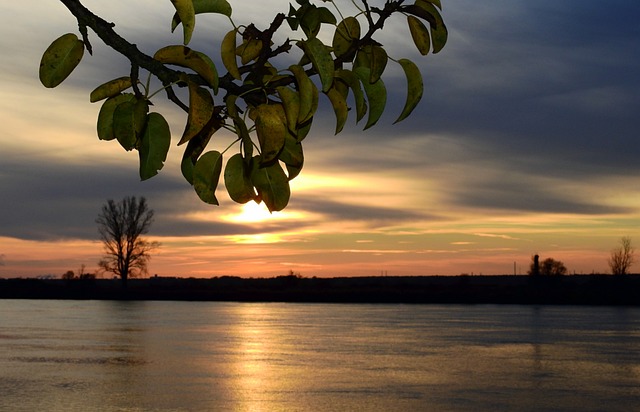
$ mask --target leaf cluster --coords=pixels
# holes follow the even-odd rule
[[[102,102],[97,122],[98,137],[102,140],[115,140],[127,151],[138,150],[140,159],[140,177],[144,180],[155,176],[165,163],[171,140],[169,125],[161,114],[149,111],[156,93],[138,79],[140,67],[159,79],[170,100],[187,112],[185,127],[178,144],[185,146],[181,167],[182,173],[204,202],[218,205],[217,187],[223,175],[226,190],[233,201],[240,203],[251,201],[264,202],[270,211],[279,211],[287,206],[290,195],[289,182],[301,173],[304,161],[302,142],[309,133],[319,105],[320,95],[324,95],[332,106],[336,119],[335,134],[342,132],[354,105],[356,123],[365,119],[364,130],[374,126],[385,111],[388,91],[382,77],[389,62],[398,63],[407,77],[406,102],[395,122],[401,121],[411,114],[422,98],[424,89],[421,73],[417,65],[409,59],[390,57],[386,48],[373,38],[384,28],[385,21],[395,16],[404,18],[417,49],[421,54],[438,53],[446,44],[448,33],[442,17],[440,0],[385,0],[383,7],[371,7],[366,0],[352,0],[358,12],[345,17],[336,3],[329,0],[335,11],[309,0],[298,0],[289,6],[288,14],[277,13],[268,28],[260,29],[253,24],[238,25],[233,21],[231,4],[226,0],[171,0],[175,10],[170,26],[172,31],[182,28],[182,44],[165,46],[150,57],[116,34],[112,26],[80,4],[79,0],[61,0],[78,20],[81,38],[70,32],[55,40],[43,55],[40,67],[40,80],[45,87],[55,87],[67,78],[82,59],[85,49],[91,52],[87,30],[88,26],[108,45],[124,55],[131,61],[131,72],[101,85],[90,93],[90,102]],[[212,54],[190,48],[189,44],[195,29],[197,16],[205,12],[227,17],[231,27]],[[214,134],[221,129],[230,130],[236,138],[222,150],[209,150]],[[274,36],[286,23],[297,38],[274,44]],[[299,53],[297,62],[280,68],[276,56]],[[180,101],[173,87],[184,87],[188,92],[188,102]],[[331,43],[323,42],[319,36],[320,32],[333,31]],[[214,61],[220,61],[226,73],[220,73]],[[227,153],[235,147],[236,153]]]

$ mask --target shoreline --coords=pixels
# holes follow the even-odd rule
[[[442,304],[524,304],[640,306],[640,275],[572,275],[548,277],[519,275],[479,275],[475,276],[362,277],[310,278],[291,276],[281,276],[273,278],[243,278],[237,277],[191,278],[156,277],[141,279],[129,279],[127,288],[123,288],[119,279],[50,280],[24,278],[0,279],[0,299],[110,300],[232,301],[241,302],[355,303]]]

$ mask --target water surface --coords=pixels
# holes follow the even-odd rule
[[[60,301],[0,300],[0,410],[22,411],[45,410],[84,411],[194,411],[217,410],[250,411],[508,411],[627,411],[640,406],[640,308],[468,305],[372,305],[176,302]]]

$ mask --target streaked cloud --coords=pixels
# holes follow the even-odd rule
[[[409,39],[403,19],[391,22],[382,41],[394,58],[407,57],[419,60],[425,76],[425,96],[414,116],[397,125],[391,126],[403,104],[406,84],[401,71],[390,62],[385,81],[389,90],[388,110],[377,126],[365,132],[350,119],[344,133],[333,137],[334,117],[325,98],[311,136],[305,140],[305,170],[294,182],[290,207],[271,216],[263,209],[233,204],[220,189],[221,208],[204,205],[178,172],[182,148],[172,147],[165,171],[149,181],[139,182],[136,153],[126,153],[113,142],[99,142],[94,133],[99,104],[88,103],[88,92],[99,83],[129,72],[126,61],[91,37],[95,50],[60,88],[48,91],[38,84],[37,69],[41,53],[56,36],[76,29],[77,25],[61,3],[28,1],[0,4],[0,49],[3,53],[0,81],[0,254],[4,256],[1,275],[57,273],[96,261],[100,252],[94,221],[105,199],[143,194],[157,213],[151,234],[164,244],[152,261],[151,273],[194,276],[283,274],[290,269],[310,275],[419,274],[512,273],[514,260],[525,270],[533,252],[563,260],[571,272],[605,270],[607,253],[621,235],[635,236],[640,226],[640,173],[637,110],[640,105],[640,61],[639,3],[617,0],[606,2],[569,0],[564,2],[511,0],[443,2],[451,40],[441,54],[420,59]],[[116,29],[150,54],[166,43],[180,43],[180,36],[169,32],[172,4],[141,0],[119,5],[97,0],[82,2],[117,25]],[[271,0],[263,2],[231,2],[242,23],[256,19],[266,27],[274,10],[288,10],[288,0]],[[231,27],[221,16],[204,16],[198,22],[214,23],[195,35],[193,47],[209,52],[217,46],[210,42]],[[186,116],[159,98],[154,108],[167,116],[175,135],[182,129]],[[231,138],[223,133],[215,136],[222,146]]]

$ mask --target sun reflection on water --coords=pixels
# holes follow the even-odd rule
[[[238,379],[238,393],[243,402],[251,405],[251,410],[260,410],[260,399],[254,397],[258,394],[269,392],[268,386],[272,376],[269,355],[272,338],[270,329],[264,326],[263,315],[260,311],[260,307],[253,305],[239,306],[236,314],[238,318],[236,332],[239,343],[238,349],[239,361],[236,365],[236,375]]]

